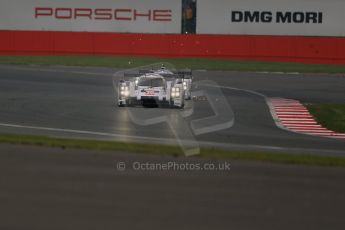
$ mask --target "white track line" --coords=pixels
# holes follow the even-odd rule
[[[24,125],[5,123],[0,123],[0,126],[5,127],[13,128],[28,129],[36,130],[41,131],[48,131],[64,133],[69,133],[87,135],[102,136],[107,137],[111,137],[129,139],[138,139],[152,141],[160,141],[167,140],[171,141],[169,139],[157,138],[148,137],[136,136],[124,135],[111,133],[99,132],[80,130],[66,129],[58,128],[44,127],[38,126]]]
[[[277,125],[285,129],[298,133],[313,135],[332,138],[345,139],[345,134],[332,131],[320,125],[316,121],[305,106],[298,101],[289,99],[281,98],[268,98],[267,101],[269,105],[272,115],[275,119]]]

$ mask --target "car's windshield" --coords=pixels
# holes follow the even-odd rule
[[[157,87],[163,87],[164,83],[162,78],[141,78],[138,83],[138,86],[142,86]]]

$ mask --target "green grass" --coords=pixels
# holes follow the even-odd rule
[[[343,133],[345,133],[345,104],[310,104],[312,105],[307,105],[308,108],[311,113],[316,119],[317,121],[325,127],[331,130]]]
[[[123,69],[147,65],[159,62],[168,62],[172,64],[177,68],[187,68],[196,69],[217,70],[238,71],[253,72],[262,71],[275,72],[289,72],[312,73],[345,73],[345,65],[323,65],[307,64],[287,63],[267,62],[245,61],[238,61],[219,59],[187,58],[173,58],[169,59],[149,57],[103,56],[0,56],[0,64],[26,64],[49,65],[81,66],[88,66],[109,67]]]
[[[125,143],[105,141],[79,140],[73,139],[68,139],[52,138],[40,136],[32,136],[1,134],[0,137],[0,143],[5,143],[29,145],[53,147],[78,149],[95,150],[117,151],[139,153],[158,155],[166,155],[183,157],[183,154],[180,148],[176,146],[172,146],[151,144]],[[201,154],[196,156],[213,159],[228,159],[267,162],[285,164],[309,165],[322,166],[328,166],[345,167],[345,157],[328,157],[309,154],[291,154],[281,153],[259,152],[235,151],[216,149],[201,149]]]

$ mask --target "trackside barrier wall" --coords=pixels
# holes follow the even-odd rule
[[[147,0],[143,1],[131,0],[98,0],[96,5],[94,0],[61,0],[57,1],[49,0],[0,0],[0,55],[136,55],[170,57],[202,57],[259,60],[317,63],[345,64],[345,5],[345,1],[341,0],[245,0],[197,0],[196,17],[196,35],[181,35],[181,19],[184,15],[182,0]]]
[[[204,57],[258,60],[279,61],[313,63],[322,63],[345,64],[345,39],[334,37],[310,37],[288,36],[254,36],[208,35],[173,35],[151,34],[127,34],[105,33],[75,32],[0,31],[0,53],[3,55],[68,55],[72,54],[83,55],[128,55],[170,57]]]

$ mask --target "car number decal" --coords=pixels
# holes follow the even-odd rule
[[[151,96],[155,95],[155,94],[154,90],[146,90],[145,93],[146,96]]]

